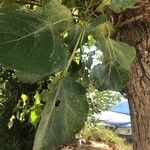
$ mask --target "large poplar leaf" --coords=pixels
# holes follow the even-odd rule
[[[97,89],[102,90],[106,90],[106,89],[118,91],[121,91],[125,86],[128,81],[128,72],[118,67],[120,66],[116,64],[106,63],[102,63],[104,64],[99,64],[97,65],[93,68],[91,73],[94,81],[97,88]]]
[[[4,8],[0,9],[0,64],[11,68],[17,70],[29,73],[36,74],[44,74],[57,72],[57,71],[62,69],[64,66],[67,60],[67,53],[62,41],[59,39],[51,27],[51,24],[48,24],[48,22],[39,17],[34,14],[27,12],[25,12],[15,7],[11,7],[13,8]]]
[[[34,83],[40,81],[46,77],[47,76],[49,75],[47,74],[34,74],[26,72],[22,72],[22,71],[15,70],[15,74],[17,77],[21,82],[33,84]]]
[[[110,3],[110,8],[117,13],[121,12],[123,10],[132,6],[137,2],[139,1],[137,0],[111,0]]]
[[[86,99],[85,90],[81,85],[70,78],[66,77],[63,77],[52,91],[51,93],[48,91],[43,93],[42,96],[43,100],[47,102],[44,109],[42,113],[41,120],[38,127],[35,138],[33,150],[49,150],[53,149],[56,145],[59,145],[64,143],[70,140],[74,137],[76,133],[80,131],[83,126],[86,119],[87,114],[88,110],[88,104]]]
[[[130,70],[130,67],[136,55],[136,52],[135,48],[125,43],[118,41],[112,40],[114,39],[108,38],[102,37],[101,39],[100,37],[98,41],[97,39],[97,44],[98,48],[102,51],[104,55],[104,59],[111,62],[113,61],[115,63],[117,62],[120,66],[122,68],[126,70]]]
[[[57,31],[62,32],[63,32],[70,28],[70,26],[74,24],[73,21],[73,17],[71,12],[67,7],[63,5],[57,0],[45,0],[45,2],[43,4],[43,13],[48,21],[55,27]]]

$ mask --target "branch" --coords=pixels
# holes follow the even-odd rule
[[[150,14],[146,13],[147,14],[143,14],[132,18],[125,21],[121,23],[116,25],[115,27],[117,28],[121,28],[123,26],[131,23],[134,22],[145,19],[148,19],[150,15]]]

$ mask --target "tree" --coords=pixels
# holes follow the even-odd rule
[[[35,150],[48,149],[52,149],[56,146],[64,143],[74,137],[76,133],[80,131],[84,125],[88,112],[89,108],[86,96],[86,90],[89,84],[93,84],[100,91],[108,89],[124,92],[127,86],[127,93],[130,99],[131,112],[133,125],[133,129],[134,149],[149,149],[149,136],[146,131],[149,131],[148,111],[143,111],[148,105],[149,93],[149,46],[148,44],[149,22],[139,20],[148,16],[149,2],[142,3],[135,0],[122,1],[110,0],[85,0],[80,1],[76,0],[63,0],[59,1],[55,0],[31,1],[19,0],[15,1],[9,0],[3,0],[1,4],[0,13],[0,64],[6,68],[11,68],[11,81],[19,88],[16,93],[14,91],[16,106],[13,107],[8,126],[11,129],[17,118],[21,122],[27,121],[35,127],[36,132],[33,149]],[[102,54],[97,57],[99,63],[93,67],[93,55],[98,52]],[[137,51],[136,60],[131,69],[130,82],[128,76],[132,62],[135,58],[135,47]],[[138,123],[141,117],[143,119],[142,123]],[[145,14],[140,16],[133,18],[139,14]],[[144,38],[140,38],[140,34],[143,34]],[[86,53],[87,47],[91,51]],[[141,46],[146,52],[141,51]],[[86,54],[88,57],[82,57]],[[139,130],[143,127],[143,131]]]
[[[149,75],[150,67],[150,42],[148,42],[150,39],[149,32],[150,34],[150,24],[149,20],[150,16],[149,10],[148,12],[150,2],[148,1],[139,1],[139,3],[136,8],[122,13],[122,15],[121,20],[127,22],[121,28],[118,34],[118,37],[120,40],[132,45],[136,48],[137,54],[136,60],[132,66],[130,76],[130,81],[127,87],[127,92],[129,96],[129,100],[130,104],[132,120],[132,129],[133,133],[134,149],[137,150],[148,150],[150,146],[149,137],[150,139],[149,127],[150,129],[149,112],[150,89],[150,73]],[[132,22],[126,21],[128,20],[132,20]]]

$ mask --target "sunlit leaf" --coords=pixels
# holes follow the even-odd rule
[[[37,105],[41,103],[41,97],[39,93],[38,92],[37,90],[36,93],[34,97],[35,101],[35,105]]]
[[[28,96],[26,94],[22,94],[21,97],[21,98],[23,102],[24,107],[25,106],[27,99],[28,101]]]
[[[42,110],[44,105],[41,103],[41,96],[37,90],[36,93],[34,96],[34,102],[33,106],[29,109],[29,114],[30,112],[29,117],[29,122],[36,127],[39,122],[41,115]]]
[[[78,83],[67,77],[63,78],[62,78],[56,86],[52,91],[53,92],[47,91],[47,92],[46,98],[45,96],[47,102],[44,109],[42,113],[41,119],[35,138],[33,150],[46,149],[52,149],[57,145],[63,144],[64,143],[70,140],[74,137],[76,133],[80,131],[83,126],[86,119],[87,114],[88,110],[88,105],[85,94],[85,89]]]
[[[35,105],[30,108],[29,121],[32,125],[36,127],[39,122],[41,115],[43,107],[43,104],[37,104],[39,105]]]
[[[29,97],[25,94],[22,94],[21,97],[23,102],[26,102],[28,98]]]
[[[32,110],[30,113],[30,117],[29,122],[34,125],[34,123],[35,125],[38,119],[38,117],[35,110]]]
[[[8,123],[8,127],[10,130],[13,126],[14,120],[17,118],[13,115],[12,115]]]

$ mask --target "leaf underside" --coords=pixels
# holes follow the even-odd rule
[[[106,89],[117,91],[121,91],[125,86],[128,81],[128,71],[124,70],[121,68],[118,67],[120,66],[116,64],[106,63],[102,63],[104,64],[99,64],[95,66],[92,70],[92,76],[96,85],[96,88],[101,91],[104,90],[108,90]]]
[[[96,43],[99,49],[103,52],[104,56],[104,60],[110,62],[117,62],[120,66],[122,68],[129,71],[130,69],[130,67],[136,55],[136,53],[135,48],[125,43],[114,40],[110,38],[104,38],[103,36],[103,40],[101,37],[101,40]]]

